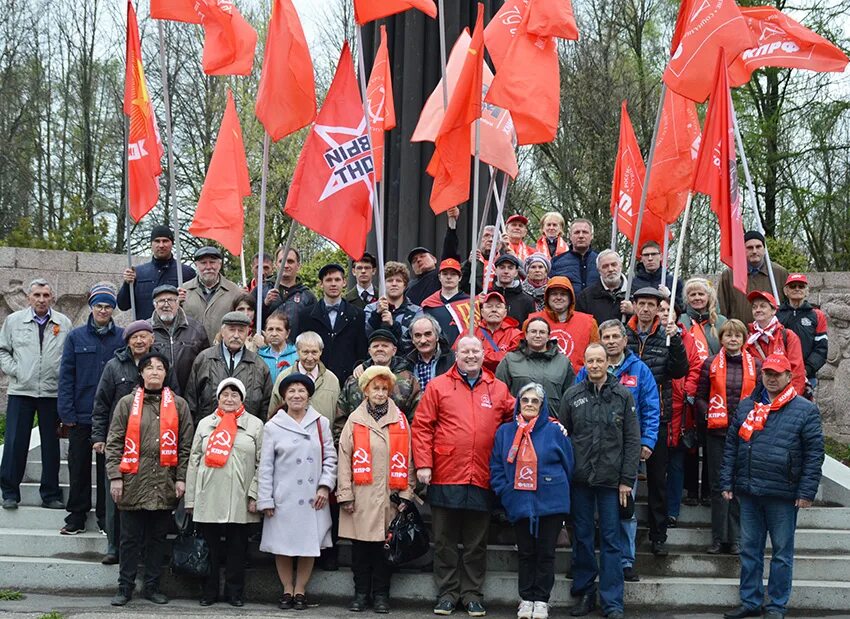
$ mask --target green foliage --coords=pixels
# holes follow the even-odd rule
[[[767,244],[771,260],[783,266],[790,272],[804,272],[809,270],[809,260],[807,256],[796,248],[794,244],[790,239],[778,238],[768,238]],[[778,281],[777,285],[782,285]]]
[[[838,460],[847,466],[850,466],[850,445],[838,441],[829,437],[825,437],[825,450],[828,455]]]
[[[328,246],[321,249],[310,256],[302,256],[302,263],[300,273],[301,281],[306,285],[320,298],[322,294],[318,284],[318,270],[326,264],[334,262],[346,267],[348,262],[348,258],[344,251],[333,246]]]
[[[20,591],[9,589],[0,589],[0,600],[5,601],[14,601],[23,599],[24,595]],[[5,426],[5,418],[3,418],[4,424]]]
[[[16,226],[4,239],[0,240],[0,245],[16,247],[93,252],[109,252],[112,248],[109,239],[109,224],[104,220],[93,221],[87,218],[82,207],[77,206],[69,209],[68,214],[59,221],[57,226],[44,234],[30,216],[21,218]]]
[[[51,611],[40,616],[39,619],[64,619],[64,615],[58,611]]]

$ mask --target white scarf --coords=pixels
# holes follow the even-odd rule
[[[776,316],[774,316],[765,328],[762,328],[755,320],[753,323],[754,333],[749,336],[747,343],[751,345],[761,340],[768,344],[773,338],[776,330],[780,324]]]

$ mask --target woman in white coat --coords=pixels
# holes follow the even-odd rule
[[[331,515],[327,498],[335,486],[337,471],[337,456],[334,446],[329,422],[310,405],[309,401],[314,392],[314,384],[308,376],[295,373],[284,378],[278,386],[284,405],[265,425],[258,476],[259,486],[257,506],[265,515],[260,550],[274,554],[278,573],[284,592],[279,604],[280,609],[306,610],[307,606],[305,591],[316,558],[323,549],[331,546]],[[297,557],[297,574],[294,569]]]

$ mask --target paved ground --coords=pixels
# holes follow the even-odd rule
[[[218,619],[239,619],[245,617],[297,617],[305,619],[352,619],[356,616],[346,610],[344,600],[333,601],[326,605],[318,605],[305,612],[281,611],[272,605],[248,604],[239,610],[221,603],[206,609],[200,608],[195,600],[173,600],[169,605],[157,606],[145,600],[135,599],[121,610],[109,606],[109,597],[87,596],[59,596],[40,594],[26,594],[25,599],[17,601],[0,601],[0,616],[12,619],[39,619],[49,612],[58,612],[60,617],[53,615],[50,619],[102,619],[116,617],[123,619],[148,619],[154,617],[179,617],[183,619],[213,618]],[[671,612],[660,609],[644,608],[636,611],[627,611],[627,617],[638,619],[660,618],[669,619],[718,619],[720,612],[700,610]],[[417,605],[400,604],[393,609],[391,616],[397,619],[408,619],[433,617],[427,608]],[[493,619],[510,619],[516,616],[513,608],[490,608],[487,616]],[[570,617],[565,608],[555,608],[552,613],[553,619]],[[795,614],[789,616],[823,617],[822,613],[803,615]],[[829,616],[850,618],[849,614],[830,614]],[[374,615],[368,612],[358,616],[364,619]],[[456,612],[454,616],[459,618],[466,617],[465,613]],[[588,616],[595,619],[601,615],[595,613]]]

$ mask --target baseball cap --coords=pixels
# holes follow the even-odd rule
[[[439,270],[441,272],[449,269],[457,271],[458,273],[462,273],[461,266],[457,259],[451,258],[447,258],[440,263]]]
[[[751,303],[757,299],[762,299],[768,302],[774,309],[778,309],[778,304],[774,296],[768,292],[762,291],[751,291],[747,296],[747,300],[751,302]]]
[[[486,303],[494,299],[502,304],[506,304],[504,296],[500,293],[496,291],[491,291],[483,295],[482,294],[479,298],[482,304]]]
[[[790,273],[787,278],[784,285],[786,286],[792,283],[801,283],[808,286],[808,281],[806,275],[801,273]]]
[[[775,354],[771,354],[762,362],[762,370],[771,370],[777,372],[782,372],[791,371],[791,363],[785,355]]]
[[[514,265],[518,268],[521,268],[521,263],[518,258],[514,255],[510,253],[505,253],[498,256],[494,261],[494,266],[498,266],[505,262],[509,262]]]
[[[422,253],[427,253],[433,255],[432,251],[425,247],[419,246],[414,248],[408,253],[407,258],[408,263],[412,263],[413,259],[418,255]]]
[[[524,225],[528,225],[528,219],[524,216],[520,214],[513,214],[505,221],[506,225],[515,222],[520,223]]]

